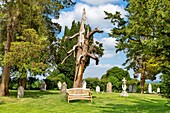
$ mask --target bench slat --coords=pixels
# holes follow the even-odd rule
[[[68,104],[70,100],[88,100],[92,101],[92,98],[90,89],[76,88],[70,88],[72,89],[67,89],[67,91],[66,89]]]

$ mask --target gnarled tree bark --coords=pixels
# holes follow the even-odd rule
[[[95,28],[93,31],[89,32],[89,29],[86,34],[84,25],[86,20],[86,14],[85,9],[83,9],[83,13],[82,17],[81,24],[80,28],[79,33],[77,33],[70,37],[68,37],[68,39],[72,39],[76,37],[77,35],[78,37],[78,41],[76,45],[72,47],[74,48],[73,49],[67,52],[68,57],[67,55],[66,59],[65,57],[62,63],[64,63],[64,61],[73,53],[71,52],[76,52],[76,56],[75,54],[76,60],[76,65],[74,78],[74,82],[73,87],[76,88],[81,88],[82,86],[82,81],[84,70],[85,62],[87,57],[89,57],[95,60],[97,65],[99,61],[98,57],[96,57],[93,53],[94,45],[92,44],[93,47],[90,47],[90,50],[88,50],[89,41],[91,36],[94,36],[92,35],[98,32],[99,33],[104,32],[98,28]]]
[[[2,68],[2,77],[0,87],[0,96],[9,96],[9,86],[10,70],[10,66],[9,64],[5,64]],[[14,22],[13,15],[11,10],[9,10],[9,19],[7,27],[7,40],[6,44],[4,48],[4,58],[10,50],[11,43],[13,40],[14,26]]]

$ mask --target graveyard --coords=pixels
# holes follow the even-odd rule
[[[25,93],[24,98],[16,98],[16,90],[12,90],[10,91],[11,95],[10,97],[0,97],[0,113],[88,113],[114,113],[112,112],[119,113],[152,113],[150,112],[159,113],[168,113],[170,112],[170,108],[164,105],[168,102],[166,98],[162,98],[160,95],[156,94],[147,94],[131,93],[127,93],[130,95],[127,97],[122,97],[121,98],[120,93],[113,93],[99,92],[101,93],[92,92],[92,102],[90,102],[86,100],[80,100],[70,101],[70,103],[67,103],[66,97],[62,95],[59,90],[55,91],[49,90],[43,92],[38,90],[26,90]]]
[[[0,91],[0,113],[170,113],[170,29],[169,19],[170,9],[170,0],[80,0],[0,0]]]

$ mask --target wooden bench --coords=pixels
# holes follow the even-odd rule
[[[72,89],[68,89],[67,88],[66,93],[67,98],[68,104],[70,100],[90,100],[92,103],[92,97],[90,89],[76,88],[70,88]]]

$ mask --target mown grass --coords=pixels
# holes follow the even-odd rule
[[[152,95],[146,94],[137,94],[129,93],[129,97],[122,97],[118,96],[121,94],[117,93],[113,93],[109,94],[105,93],[101,93],[99,94],[93,93],[93,100],[91,104],[89,101],[72,101],[69,103],[67,103],[65,96],[61,95],[58,91],[48,91],[44,92],[33,90],[34,91],[27,90],[26,89],[24,98],[16,98],[16,91],[10,91],[11,95],[10,97],[0,97],[0,113],[170,113],[170,107],[164,105],[167,103],[167,99],[163,98],[160,96],[153,94]]]

